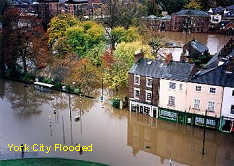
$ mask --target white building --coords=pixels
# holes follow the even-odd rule
[[[224,90],[223,97],[222,110],[221,117],[222,115],[221,125],[221,129],[219,129],[226,132],[230,132],[234,130],[234,87],[225,87]]]

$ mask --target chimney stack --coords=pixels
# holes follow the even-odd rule
[[[138,59],[144,58],[144,54],[142,49],[139,50],[141,51],[136,51],[134,55],[134,63],[136,63],[140,60]]]
[[[165,63],[168,65],[172,60],[173,62],[173,58],[172,53],[170,53],[166,55]]]
[[[234,70],[234,64],[230,62],[226,64],[225,72],[228,73],[232,73]]]

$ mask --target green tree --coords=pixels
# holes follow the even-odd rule
[[[67,39],[68,44],[70,45],[74,52],[78,54],[81,58],[82,57],[86,56],[86,52],[91,49],[92,49],[96,46],[105,41],[104,30],[103,26],[95,22],[91,21],[86,21],[76,26],[68,28],[65,33],[66,33]]]
[[[69,14],[61,14],[51,19],[50,24],[49,22],[49,27],[47,31],[49,35],[49,44],[53,44],[58,38],[63,37],[65,36],[65,32],[67,28],[74,26],[80,23],[79,22],[74,16],[73,16]]]
[[[138,31],[138,28],[134,27],[130,27],[129,29],[124,29],[124,27],[115,27],[117,28],[113,28],[111,32],[111,40],[110,38],[111,42],[112,48],[115,48],[115,44],[117,44],[123,42],[132,42],[140,39],[141,37]]]
[[[187,9],[193,9],[200,10],[202,8],[201,3],[197,0],[192,0],[187,4],[183,6]]]

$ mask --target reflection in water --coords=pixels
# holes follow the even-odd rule
[[[4,90],[4,94],[7,100],[11,103],[12,109],[16,111],[17,115],[24,116],[29,116],[33,114],[38,114],[42,111],[40,107],[42,103],[48,103],[49,100],[53,100],[52,99],[51,97],[40,92],[34,91],[34,88],[31,86],[24,87],[23,84],[17,84],[13,82],[6,82],[3,85]],[[34,97],[36,93],[37,97]],[[1,80],[1,82],[5,82],[4,81]]]
[[[169,159],[173,159],[173,166],[186,164],[191,165],[231,165],[234,160],[233,144],[234,145],[233,135],[220,133],[213,131],[207,131],[206,139],[205,154],[202,159],[201,151],[202,147],[202,138],[203,130],[199,128],[194,128],[152,118],[124,110],[114,109],[109,105],[107,99],[111,97],[111,93],[104,91],[104,102],[101,101],[99,96],[95,99],[81,98],[79,96],[71,95],[71,120],[70,118],[69,95],[65,93],[60,93],[55,91],[51,94],[38,92],[34,91],[32,85],[24,89],[24,84],[8,81],[4,82],[0,79],[0,86],[3,86],[4,91],[1,91],[2,99],[0,97],[0,150],[2,154],[9,153],[8,143],[18,145],[25,143],[30,146],[29,150],[32,151],[33,144],[43,144],[46,146],[51,146],[52,150],[48,153],[42,152],[39,154],[43,157],[62,157],[81,160],[86,160],[114,165],[138,166],[165,165],[169,165]],[[92,144],[92,152],[60,151],[54,151],[55,144],[60,144],[63,146],[88,146]],[[40,111],[39,115],[34,113],[34,109]],[[19,115],[29,115],[27,116],[17,116]]]
[[[205,154],[203,157],[201,154],[202,148],[203,130],[200,128],[194,128],[190,126],[183,126],[179,124],[165,121],[161,121],[154,118],[150,118],[140,114],[129,112],[128,125],[128,146],[131,146],[133,155],[136,155],[141,150],[161,157],[161,164],[164,164],[164,159],[171,159],[180,163],[191,165],[232,165],[234,160],[234,139],[233,135],[229,135],[210,130],[207,131],[206,141],[205,148]]]

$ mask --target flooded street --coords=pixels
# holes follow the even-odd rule
[[[167,31],[165,32],[158,32],[158,34],[162,35],[165,39],[167,42],[171,42],[175,43],[179,46],[183,47],[183,46],[194,38],[199,41],[203,44],[207,46],[211,55],[213,55],[219,51],[227,42],[231,37],[223,34],[213,34],[197,33],[193,33],[187,34],[189,33],[173,32]],[[162,51],[164,52],[173,54],[173,60],[178,61],[180,60],[180,56],[182,52],[182,48],[171,48],[167,50]]]
[[[0,155],[12,154],[17,152],[11,151],[7,144],[14,145],[28,144],[30,152],[34,152],[33,145],[37,144],[38,150],[34,156],[53,157],[60,157],[98,162],[104,163],[109,165],[134,166],[146,166],[169,165],[169,160],[172,159],[172,165],[186,165],[231,166],[234,162],[234,135],[222,133],[207,129],[205,147],[205,155],[201,155],[202,149],[203,129],[160,120],[125,110],[114,110],[107,102],[108,95],[107,91],[104,91],[104,104],[100,100],[100,90],[95,93],[95,99],[91,99],[70,95],[71,103],[69,106],[69,95],[65,93],[55,92],[52,94],[38,92],[34,90],[33,86],[24,87],[24,84],[10,81],[0,80]],[[55,144],[61,144],[61,146],[91,146],[93,151],[84,151],[82,153],[75,151],[60,150],[55,151]],[[44,151],[39,152],[39,145],[51,146],[49,153],[44,147]]]

